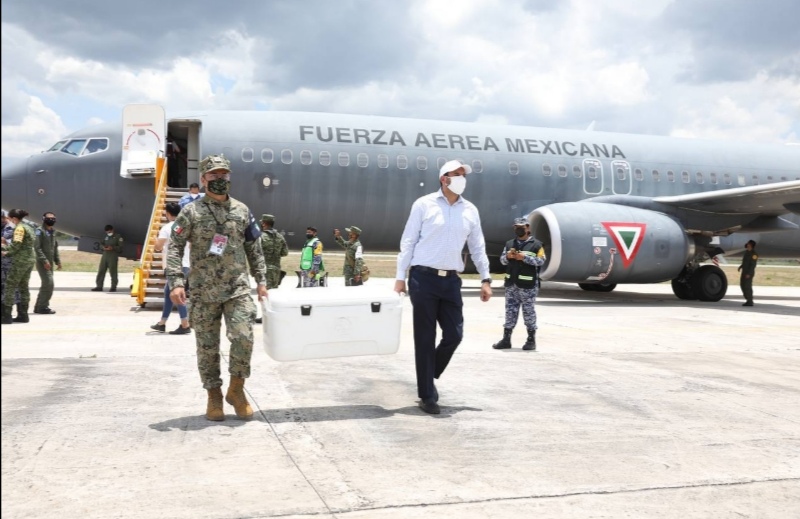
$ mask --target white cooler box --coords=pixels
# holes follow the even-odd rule
[[[366,355],[395,354],[399,348],[402,312],[401,296],[390,288],[363,285],[354,287],[337,287],[270,290],[268,301],[263,303],[264,346],[267,353],[273,360],[282,361]]]

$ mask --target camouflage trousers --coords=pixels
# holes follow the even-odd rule
[[[355,268],[348,265],[345,265],[343,269],[343,274],[346,286],[358,286],[363,284],[363,281],[356,282],[353,278],[355,275]]]
[[[302,287],[319,287],[319,272],[313,279],[309,277],[311,270],[301,270],[302,283]]]
[[[280,283],[281,273],[280,266],[267,265],[266,278],[267,285],[266,285],[268,289],[278,288]]]
[[[4,305],[9,306],[13,306],[16,301],[15,292],[19,290],[19,304],[26,305],[30,304],[30,298],[29,283],[34,264],[32,263],[26,265],[18,265],[14,262],[6,277],[6,292],[4,295]]]
[[[0,291],[0,302],[1,300],[3,305],[5,300],[5,295],[6,279],[11,268],[12,263],[10,258],[2,258],[2,266],[0,269],[1,278]],[[19,303],[20,299],[19,290],[16,290],[14,296],[14,303]]]
[[[227,332],[226,335],[230,343],[228,370],[230,375],[242,378],[248,378],[250,374],[250,364],[254,342],[253,325],[256,315],[256,306],[250,295],[246,294],[223,302],[193,301],[189,309],[189,321],[195,332],[198,370],[205,390],[222,386],[220,363],[221,319],[224,315]]]
[[[505,321],[504,328],[509,329],[513,329],[517,323],[520,307],[522,308],[524,322],[527,330],[537,330],[537,320],[535,306],[536,298],[538,294],[538,286],[530,289],[526,289],[513,286],[505,287]]]

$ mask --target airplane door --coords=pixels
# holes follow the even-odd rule
[[[136,104],[124,106],[123,111],[122,140],[122,154],[120,175],[125,178],[152,178],[156,175],[157,159],[164,156],[165,147],[165,113],[163,107],[157,105]]]
[[[601,162],[596,159],[584,159],[583,166],[584,192],[588,194],[601,194],[603,190],[603,167]]]
[[[632,183],[631,168],[628,162],[624,161],[616,160],[611,162],[612,176],[612,187],[614,194],[620,194],[625,195],[630,194],[632,187]]]

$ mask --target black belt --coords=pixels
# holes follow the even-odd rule
[[[442,270],[424,266],[415,265],[411,267],[411,270],[417,270],[429,273],[435,274],[442,277],[453,276],[457,275],[457,270]]]

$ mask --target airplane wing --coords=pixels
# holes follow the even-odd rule
[[[776,216],[791,212],[800,213],[800,181],[785,181],[783,182],[682,195],[654,197],[653,201],[679,208],[716,213],[743,214],[759,214],[767,216]]]

